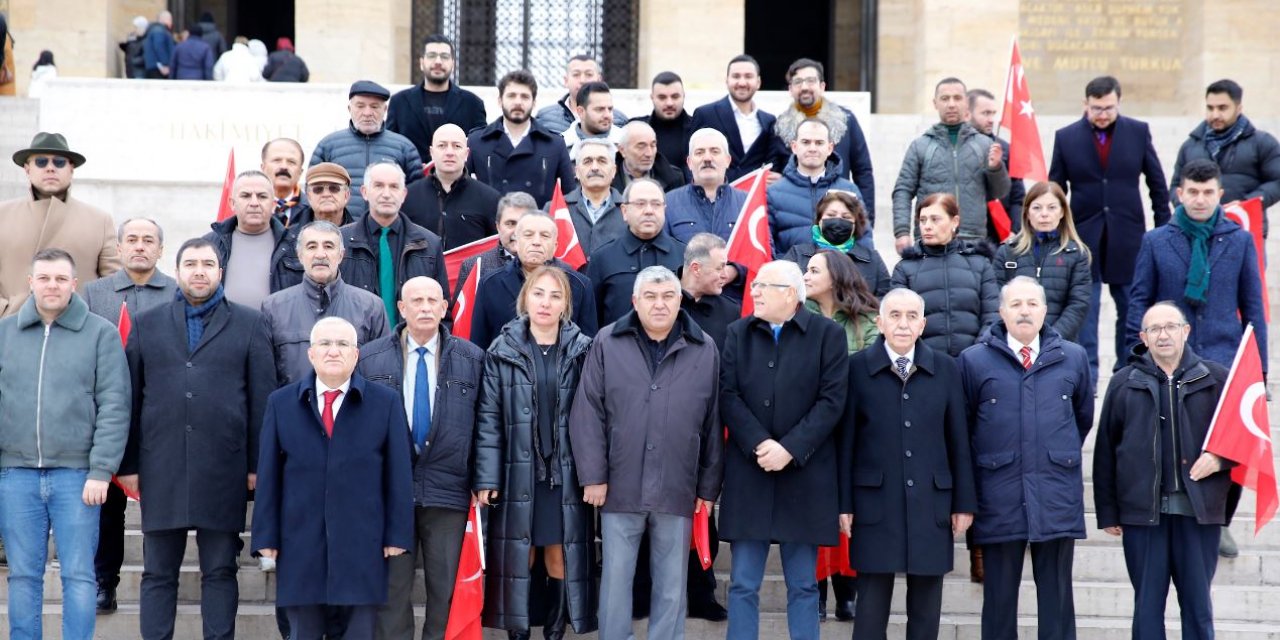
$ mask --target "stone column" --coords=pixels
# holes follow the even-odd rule
[[[311,81],[347,84],[359,79],[373,80],[385,86],[409,83],[412,58],[416,49],[411,44],[411,13],[410,0],[368,0],[358,3],[341,0],[295,0],[295,45],[298,55],[305,60],[311,73]]]
[[[639,22],[639,64],[636,82],[638,88],[649,88],[653,75],[666,70],[676,71],[682,76],[686,89],[723,89],[726,65],[731,58],[744,52],[745,14],[745,0],[701,0],[695,3],[684,0],[641,0]],[[689,104],[689,109],[699,105]]]

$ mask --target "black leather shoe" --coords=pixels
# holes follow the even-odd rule
[[[530,640],[530,632],[526,631],[522,632],[508,631],[508,640]]]
[[[688,610],[687,617],[707,620],[714,622],[719,622],[727,620],[727,612],[724,607],[713,601],[695,604],[691,603]]]
[[[846,600],[844,601],[838,601],[835,612],[836,619],[840,621],[850,621],[854,619],[854,608],[852,600]]]
[[[114,613],[118,607],[115,588],[100,584],[98,588],[96,602],[97,612],[106,614]]]

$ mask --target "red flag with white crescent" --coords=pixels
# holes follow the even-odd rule
[[[760,169],[748,173],[731,182],[729,186],[750,193],[758,180],[763,179],[766,173],[771,170],[772,163],[763,165]]]
[[[1009,175],[1014,178],[1023,178],[1038,182],[1046,181],[1048,177],[1044,153],[1039,134],[1033,106],[1018,45],[1014,39],[1007,79],[1000,128],[1006,131],[1010,146],[1008,168]]]
[[[573,269],[577,270],[587,263],[587,258],[583,249],[580,244],[569,210],[563,194],[559,179],[557,179],[549,209],[557,228],[558,242],[555,257],[569,264]]]
[[[474,303],[478,295],[478,288],[483,258],[478,256],[466,281],[460,289],[454,304],[454,311],[452,332],[454,336],[470,341]]]
[[[483,537],[478,503],[473,502],[464,536],[445,636],[445,640],[482,640],[483,634],[481,619],[484,596],[484,554]]]
[[[235,176],[235,165],[234,146],[229,152],[226,171],[217,214],[216,221],[220,222],[234,216],[234,212],[231,207],[230,202]]]
[[[1233,481],[1255,492],[1257,501],[1255,513],[1255,534],[1273,518],[1280,504],[1275,473],[1261,357],[1256,342],[1252,324],[1248,324],[1245,331],[1204,444],[1204,450],[1237,463],[1230,473]]]
[[[1255,197],[1248,200],[1236,201],[1223,205],[1223,213],[1229,218],[1251,234],[1254,242],[1259,274],[1261,283],[1262,299],[1265,320],[1269,323],[1271,317],[1268,292],[1264,251],[1264,239],[1262,234],[1264,215],[1264,207],[1261,197]]]
[[[753,314],[754,306],[750,292],[751,286],[761,266],[772,260],[772,245],[767,210],[767,204],[764,175],[767,168],[763,167],[752,174],[757,174],[757,178],[753,181],[745,203],[735,223],[727,244],[727,261],[744,266],[747,270],[742,308],[742,317],[747,317]]]
[[[480,255],[498,246],[499,235],[493,235],[454,248],[444,253],[445,264],[448,280],[451,285],[456,285],[462,265],[466,259]]]

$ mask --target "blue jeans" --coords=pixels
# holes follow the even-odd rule
[[[738,541],[731,542],[732,559],[730,583],[728,591],[728,623],[727,640],[756,640],[759,636],[759,591],[762,584],[770,545],[768,541]],[[818,597],[816,575],[817,545],[784,542],[779,544],[783,570],[787,591],[787,618],[789,635],[792,640],[819,640]]]
[[[1079,334],[1079,343],[1087,352],[1090,365],[1093,383],[1096,387],[1098,381],[1099,355],[1099,324],[1102,283],[1096,279],[1092,284],[1090,304]],[[1125,336],[1125,329],[1129,303],[1129,283],[1108,285],[1110,294],[1115,306],[1117,314],[1115,329],[1114,344],[1116,359],[1112,372],[1117,371],[1125,365],[1128,358]]]
[[[90,640],[94,635],[97,591],[94,563],[99,531],[99,507],[84,505],[83,494],[87,470],[60,468],[50,469],[6,468],[0,471],[0,532],[7,550],[9,569],[9,595],[8,610],[11,639],[16,640],[37,640],[42,637],[42,599],[50,529],[56,543],[61,571],[63,599],[62,637],[68,640]]]

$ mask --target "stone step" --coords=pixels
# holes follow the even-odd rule
[[[242,603],[238,611],[236,631],[238,637],[271,640],[278,637],[274,606]],[[95,638],[110,639],[134,638],[138,635],[139,610],[137,605],[122,604],[115,614],[97,616]],[[1088,640],[1130,640],[1132,621],[1127,617],[1081,618],[1077,619],[1078,636]],[[1220,640],[1280,640],[1280,632],[1273,623],[1215,621],[1215,635]],[[978,640],[980,636],[980,618],[976,615],[943,613],[938,640]],[[198,604],[179,604],[175,628],[175,638],[199,638],[202,631]],[[688,640],[723,640],[728,623],[688,619],[685,624],[685,635]],[[785,613],[762,613],[760,617],[760,638],[786,638],[788,634]],[[62,609],[60,604],[46,604],[43,608],[44,639],[61,640],[60,618]],[[855,622],[841,622],[829,619],[820,626],[820,640],[848,640]],[[1019,616],[1019,640],[1035,640],[1038,625],[1035,616]],[[906,617],[900,613],[890,616],[888,638],[905,638]],[[8,639],[8,617],[6,611],[0,611],[0,640]],[[1180,638],[1178,620],[1166,617],[1166,626],[1171,638]],[[484,629],[484,640],[506,640],[506,633],[495,629]],[[633,625],[637,639],[647,639],[646,621],[636,621]],[[569,632],[567,638],[598,639],[598,632],[580,635]],[[416,611],[417,625],[421,625],[423,612],[420,606]],[[541,637],[541,633],[535,628],[533,637]]]

